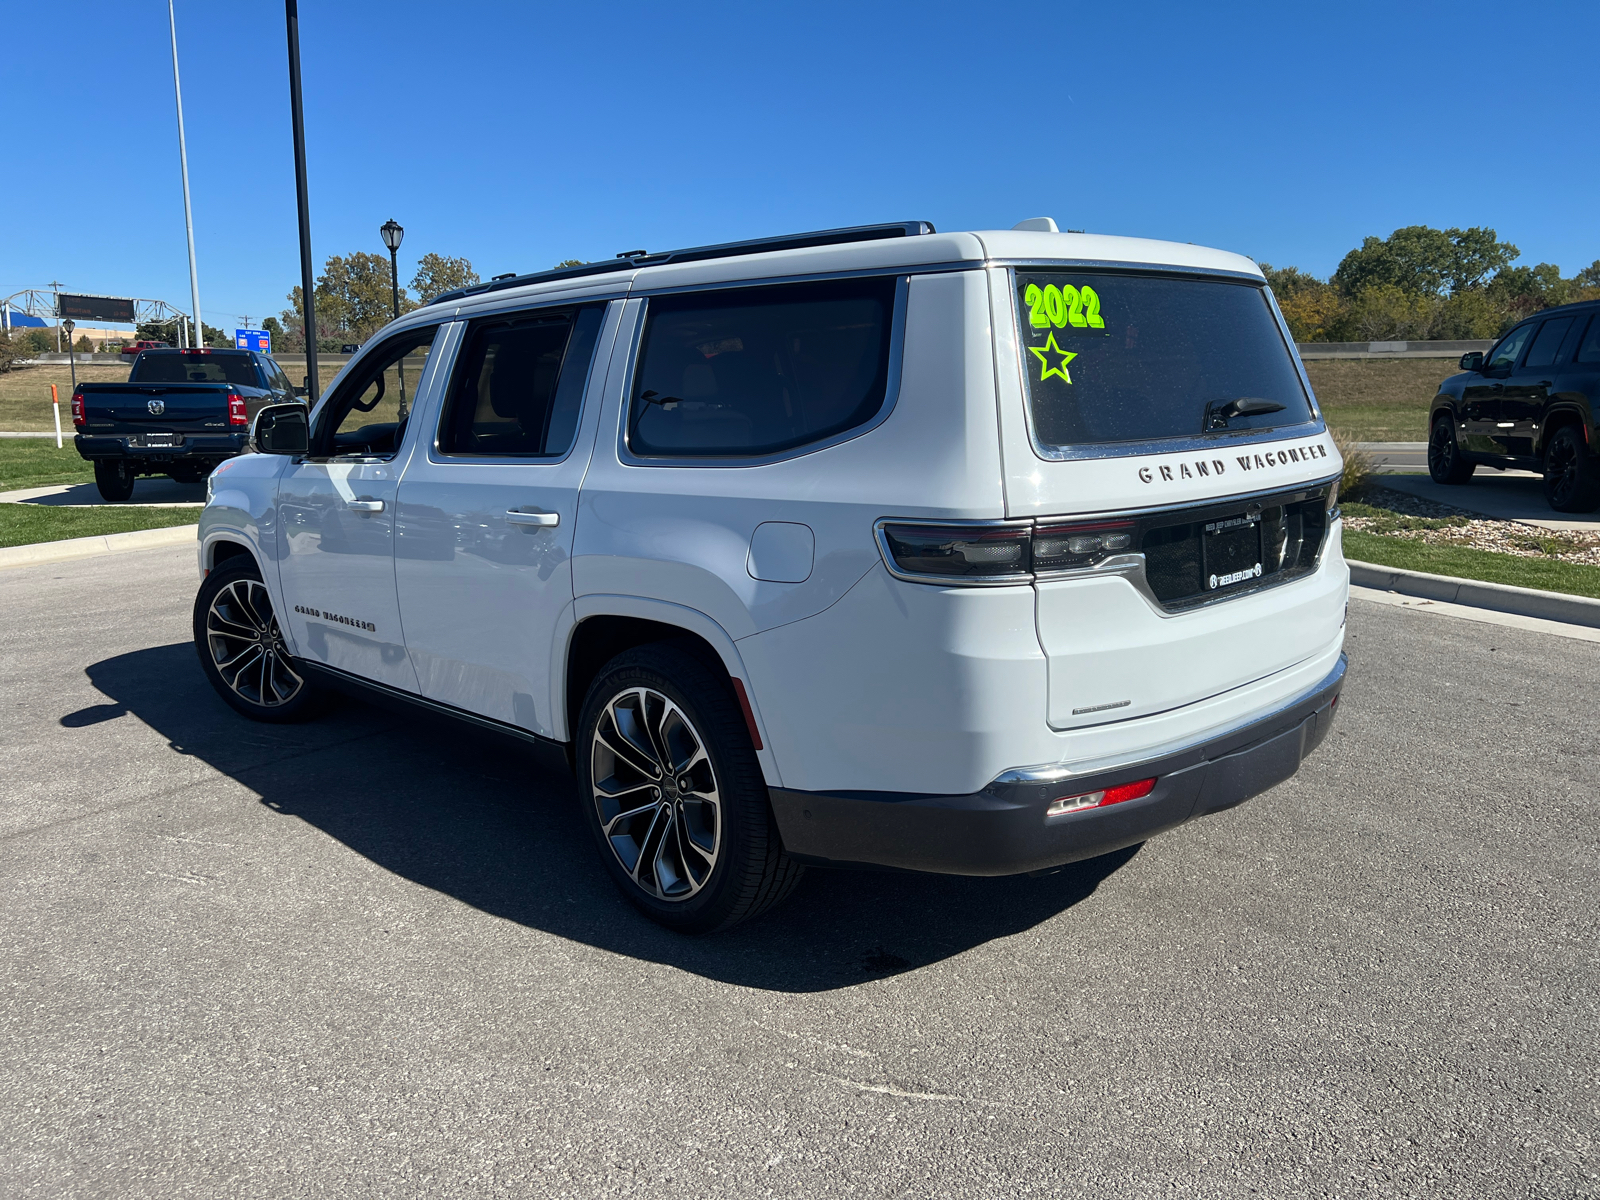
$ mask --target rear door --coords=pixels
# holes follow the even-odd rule
[[[1008,516],[1035,519],[1036,625],[1049,665],[1048,724],[1067,730],[1164,712],[1261,680],[1322,655],[1338,653],[1348,578],[1329,543],[1331,487],[1341,463],[1261,282],[1244,277],[1163,275],[1152,271],[1081,270],[1064,266],[991,270],[992,321],[996,334]]]
[[[395,573],[408,650],[423,696],[551,737],[556,736],[551,668],[561,636],[570,625],[573,596],[571,559],[578,495],[594,440],[593,405],[584,406],[595,363],[603,363],[616,325],[605,303],[543,307],[477,319],[467,326],[438,420],[410,462],[400,485]]]

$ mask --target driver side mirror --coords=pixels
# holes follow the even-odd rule
[[[295,386],[292,388],[293,394],[297,397],[307,397],[309,394],[309,389],[305,386]]]
[[[264,406],[257,413],[251,428],[250,447],[256,453],[302,455],[309,452],[309,426],[307,409],[303,404],[290,403]]]
[[[1480,351],[1474,351],[1462,355],[1459,361],[1460,368],[1465,371],[1476,372],[1482,372],[1484,365],[1484,354]]]

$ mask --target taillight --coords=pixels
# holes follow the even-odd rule
[[[1030,577],[1030,557],[1031,521],[1012,525],[880,524],[884,547],[895,566],[905,575],[994,584],[1027,582]]]
[[[71,417],[73,425],[81,427],[86,424],[83,397],[81,391],[75,390],[71,398]]]
[[[1148,796],[1153,790],[1158,779],[1152,778],[1079,795],[1057,799],[1046,809],[1049,816],[1107,806]]]
[[[248,418],[244,398],[236,393],[230,392],[227,396],[229,419],[229,424],[242,426],[248,424]]]
[[[1110,554],[1126,551],[1132,547],[1134,528],[1133,522],[1091,522],[1078,524],[1041,526],[1034,531],[1032,542],[1032,562],[1035,573],[1081,568],[1093,565]]]
[[[992,585],[1029,582],[1036,574],[1092,567],[1111,555],[1132,550],[1136,527],[1131,521],[1035,525],[1029,521],[963,524],[955,523],[902,524],[886,522],[879,524],[883,547],[895,573],[907,578]]]

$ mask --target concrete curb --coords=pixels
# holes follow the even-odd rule
[[[1564,623],[1600,628],[1600,600],[1508,585],[1474,581],[1349,561],[1352,584],[1438,601]]]
[[[61,540],[0,549],[0,569],[71,560],[107,554],[196,543],[198,534],[198,524]]]

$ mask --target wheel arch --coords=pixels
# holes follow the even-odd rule
[[[723,628],[704,613],[665,601],[623,596],[590,596],[581,598],[574,607],[575,622],[568,636],[559,702],[565,728],[557,733],[574,753],[578,719],[588,688],[607,662],[625,650],[661,642],[675,642],[729,681],[729,686],[744,713],[767,783],[773,786],[782,785],[765,735],[750,678],[735,644]]]
[[[1540,430],[1539,450],[1542,455],[1551,437],[1562,428],[1575,427],[1580,429],[1585,444],[1592,453],[1595,448],[1590,435],[1589,424],[1586,414],[1576,407],[1568,405],[1557,408],[1548,413]]]
[[[255,558],[258,571],[261,567],[260,560],[246,543],[227,537],[216,537],[206,543],[203,550],[203,568],[207,571],[214,569],[227,560],[242,554]]]
[[[1428,427],[1430,433],[1442,414],[1450,417],[1452,421],[1456,421],[1456,398],[1446,393],[1439,393],[1434,399],[1431,405]]]

